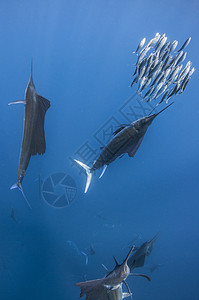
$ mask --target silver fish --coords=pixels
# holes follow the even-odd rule
[[[185,82],[182,87],[180,93],[183,93],[186,88],[186,87],[188,84],[191,78],[189,77]]]
[[[193,75],[192,74],[196,71],[195,70],[194,66],[189,72],[189,77]]]
[[[151,80],[151,78],[150,78],[148,79],[147,79],[142,87],[142,90],[141,88],[140,92],[142,95],[142,91],[150,84]]]
[[[171,42],[166,42],[162,47],[160,50],[160,55],[159,53],[160,60],[162,58],[165,53],[165,51],[168,47],[170,43]]]
[[[140,73],[138,75],[138,81],[142,78],[145,72],[145,65],[140,71]]]
[[[146,64],[147,62],[147,58],[144,58],[140,63],[138,66],[138,73],[139,75],[142,69]]]
[[[168,56],[165,61],[162,68],[163,71],[167,69],[167,66],[169,69],[170,65],[169,67],[169,62],[172,57],[173,56],[169,55]]]
[[[153,59],[153,54],[151,53],[148,58],[146,68],[145,73],[148,74],[148,72],[151,66]]]
[[[151,47],[156,44],[156,43],[159,39],[160,38],[160,34],[158,33],[156,33],[154,37],[154,38],[151,39],[147,45],[149,47]]]
[[[156,49],[157,52],[163,47],[167,40],[167,37],[164,37],[160,42],[157,48]]]
[[[163,72],[160,72],[154,80],[151,85],[151,86],[155,85],[163,74]]]
[[[186,57],[187,53],[186,51],[181,57],[179,57],[175,64],[176,65],[177,65],[184,61]]]
[[[178,61],[178,59],[182,57],[183,53],[183,51],[180,52],[173,57],[169,64],[169,66],[173,66],[171,65],[175,66],[177,61]]]
[[[134,53],[136,53],[144,46],[146,39],[145,37],[144,37],[139,44],[136,50],[137,51],[132,52]]]
[[[156,52],[157,50],[157,49],[159,46],[162,40],[165,36],[165,33],[161,35],[155,47]]]
[[[157,94],[156,95],[155,99],[157,99],[160,95],[164,93],[167,88],[167,85],[163,85],[159,90]]]
[[[143,59],[147,53],[150,49],[150,47],[146,47],[146,45],[141,51],[138,57],[137,63],[135,64],[139,64]]]
[[[170,53],[174,51],[176,48],[178,44],[178,41],[176,40],[174,40],[170,45],[169,47]]]
[[[167,90],[164,94],[162,98],[158,104],[158,105],[162,103],[166,97],[169,91],[169,89],[167,89]]]
[[[177,81],[183,81],[187,74],[189,73],[190,69],[190,65],[186,65],[184,69],[182,70],[177,79]]]
[[[146,77],[144,76],[143,76],[140,82],[140,83],[138,90],[138,94],[146,81]]]
[[[178,51],[179,52],[183,50],[183,49],[187,47],[191,40],[191,37],[189,37],[184,43],[182,46]]]
[[[171,52],[170,51],[168,48],[164,53],[162,57],[162,61],[166,61],[164,60],[169,56],[167,55]]]
[[[173,81],[176,76],[180,71],[182,67],[182,64],[181,66],[177,66],[172,72],[169,77],[168,80]]]

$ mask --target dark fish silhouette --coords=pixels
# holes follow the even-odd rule
[[[12,218],[15,223],[17,223],[17,221],[15,217],[15,213],[13,208],[12,208],[10,217]]]
[[[31,62],[31,73],[29,81],[25,93],[25,100],[21,100],[9,103],[9,105],[21,103],[25,104],[25,109],[24,126],[22,143],[21,148],[19,164],[18,171],[17,183],[12,186],[11,189],[18,188],[22,193],[30,208],[30,204],[24,194],[22,187],[22,182],[31,157],[33,155],[40,154],[44,154],[46,150],[45,134],[44,129],[44,121],[46,112],[50,106],[50,101],[39,95],[36,92],[32,77],[32,60]]]
[[[75,284],[81,288],[81,292],[80,297],[86,295],[86,300],[120,300],[126,297],[131,295],[131,293],[125,280],[129,275],[133,275],[145,277],[146,278],[150,281],[149,277],[143,274],[130,274],[130,270],[127,264],[127,262],[134,248],[134,245],[129,252],[126,258],[123,263],[119,265],[116,259],[114,258],[116,265],[113,271],[109,272],[105,278],[94,280],[83,282],[77,283]],[[124,283],[127,287],[129,292],[127,293],[123,293],[122,290],[122,283]]]
[[[131,157],[133,157],[137,151],[140,145],[149,126],[157,115],[158,115],[171,105],[173,104],[173,102],[159,112],[142,118],[135,121],[130,124],[126,125],[121,125],[121,127],[114,132],[114,136],[110,142],[104,148],[99,156],[93,164],[92,167],[90,167],[79,161],[75,159],[76,162],[86,170],[87,176],[87,180],[85,190],[84,192],[86,193],[90,184],[92,178],[92,174],[94,171],[103,167],[102,173],[100,177],[101,178],[105,171],[107,166],[111,163],[117,158],[126,153]]]
[[[95,254],[95,250],[92,244],[90,244],[89,256],[90,255],[94,255]]]
[[[158,234],[156,234],[153,238],[143,243],[135,252],[128,260],[128,265],[131,271],[132,270],[135,268],[142,267],[144,266],[146,256],[149,256],[151,253],[153,249],[155,243],[158,237]]]

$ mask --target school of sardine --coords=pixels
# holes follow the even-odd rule
[[[175,51],[178,45],[178,41],[168,42],[165,34],[156,33],[154,37],[145,46],[146,38],[142,39],[137,48],[133,53],[137,54],[138,56],[135,66],[134,78],[131,84],[131,88],[136,82],[138,85],[137,91],[144,101],[148,102],[154,99],[158,101],[157,105],[166,100],[166,104],[170,98],[175,96],[184,92],[196,68],[191,67],[192,63],[191,60],[187,62],[184,68],[182,63],[186,60],[187,52],[183,51],[191,41],[191,36],[187,39],[178,51]]]

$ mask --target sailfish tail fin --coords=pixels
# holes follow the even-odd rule
[[[21,183],[17,182],[16,184],[12,185],[10,189],[12,190],[13,189],[18,188],[21,192],[24,198],[30,209],[32,209],[31,205],[30,204],[23,191]]]
[[[87,176],[87,180],[85,189],[84,193],[86,193],[90,185],[92,177],[92,172],[90,167],[89,167],[85,164],[75,159],[74,159],[79,165],[85,169]]]

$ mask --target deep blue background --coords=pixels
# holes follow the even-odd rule
[[[128,251],[127,245],[139,234],[143,242],[160,231],[160,236],[147,264],[157,263],[163,265],[152,274],[145,268],[145,272],[151,276],[153,282],[149,283],[141,278],[128,278],[135,299],[165,299],[197,300],[199,292],[198,281],[199,213],[198,188],[199,160],[198,151],[199,147],[198,122],[199,118],[198,73],[194,74],[184,94],[176,98],[175,105],[156,119],[149,129],[139,150],[133,159],[125,157],[110,166],[101,180],[95,177],[87,194],[83,194],[85,179],[75,167],[71,167],[69,157],[73,157],[76,150],[86,141],[94,142],[93,135],[110,116],[117,115],[118,109],[133,92],[128,86],[131,81],[135,57],[131,53],[137,46],[142,37],[152,38],[156,32],[165,33],[170,41],[177,39],[181,45],[190,35],[193,39],[187,49],[189,58],[197,70],[199,62],[198,55],[199,3],[195,0],[152,1],[142,0],[119,0],[13,1],[8,0],[0,2],[0,82],[1,106],[0,131],[1,145],[0,168],[1,177],[0,193],[1,197],[0,214],[0,298],[5,300],[42,299],[74,300],[79,298],[79,290],[73,283],[83,280],[82,276],[86,274],[89,280],[105,275],[101,263],[112,269],[113,265],[112,254],[122,261]],[[42,157],[32,157],[23,184],[24,190],[33,208],[29,210],[19,191],[9,191],[10,187],[16,180],[23,124],[24,109],[22,105],[8,106],[8,102],[23,98],[30,73],[30,60],[33,56],[33,77],[38,93],[51,101],[51,107],[47,113],[45,122],[47,146],[46,154]],[[52,173],[61,171],[70,174],[76,181],[78,188],[78,194],[73,204],[67,208],[55,209],[49,206],[40,198],[37,179],[39,174],[44,178]],[[91,242],[97,253],[90,258],[87,267],[83,256],[78,256],[66,241],[73,240],[80,249],[86,252]],[[17,224],[10,216],[13,207]]]

